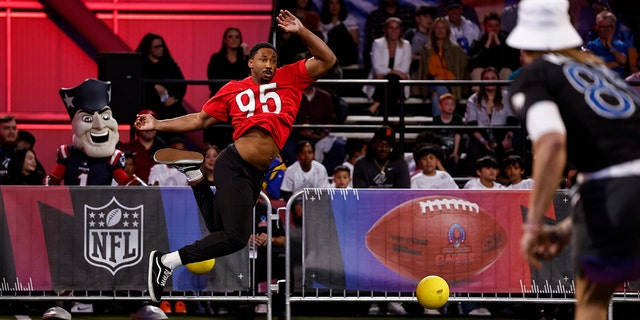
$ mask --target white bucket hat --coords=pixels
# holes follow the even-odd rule
[[[516,26],[506,40],[507,44],[514,48],[535,51],[546,51],[559,50],[579,47],[583,42],[580,36],[571,23],[569,15],[569,4],[568,0],[522,0],[518,5],[518,21]]]

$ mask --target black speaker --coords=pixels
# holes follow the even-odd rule
[[[98,54],[98,80],[111,81],[111,101],[110,106],[112,109],[114,117],[120,124],[133,124],[136,115],[142,108],[142,89],[141,54],[136,52],[102,52]]]

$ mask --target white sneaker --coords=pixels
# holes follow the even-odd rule
[[[390,315],[406,315],[407,313],[401,302],[389,302],[387,305],[387,314]]]
[[[438,310],[434,309],[432,309],[424,308],[424,310],[423,314],[426,315],[441,315],[441,314]]]
[[[257,306],[256,304],[255,310],[254,310],[256,314],[266,314],[267,312],[267,304],[258,304]]]
[[[93,305],[91,304],[86,304],[78,302],[74,302],[74,303],[70,311],[73,313],[93,313]]]
[[[490,311],[486,308],[480,307],[482,308],[477,308],[470,311],[469,314],[470,315],[486,316],[490,316],[492,315]]]
[[[379,315],[380,311],[380,309],[377,303],[372,303],[370,306],[368,313],[368,315]]]

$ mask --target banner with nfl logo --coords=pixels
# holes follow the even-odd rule
[[[122,187],[14,187],[2,186],[1,190],[0,225],[0,291],[47,290],[146,290],[148,258],[150,250],[173,251],[200,238],[208,233],[199,212],[191,188],[177,187],[168,188]],[[244,290],[250,287],[248,248],[235,254],[216,259],[215,267],[206,275],[198,276],[183,268],[176,269],[166,290],[212,290],[217,291]]]
[[[544,264],[542,270],[531,269],[520,253],[520,241],[522,226],[528,203],[528,191],[447,190],[306,189],[303,196],[304,206],[304,271],[303,280],[308,287],[354,290],[413,292],[419,280],[429,275],[438,275],[447,280],[453,292],[524,293],[573,293],[574,287],[570,245],[561,256]],[[559,190],[547,214],[546,223],[554,224],[570,215],[570,198]]]

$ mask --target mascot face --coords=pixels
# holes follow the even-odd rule
[[[118,128],[118,123],[113,117],[111,108],[107,106],[98,111],[84,110],[79,110],[74,116],[72,120],[73,140],[73,145],[80,150],[89,156],[95,158],[102,158],[109,157],[114,153],[116,145],[119,139]]]

